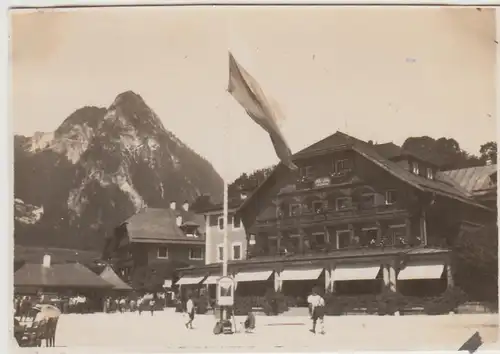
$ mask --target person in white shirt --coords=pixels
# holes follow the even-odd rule
[[[319,295],[319,291],[317,289],[313,289],[312,295],[309,295],[308,300],[311,315],[312,319],[312,329],[310,330],[312,333],[316,333],[316,325],[319,321],[320,329],[320,333],[325,335],[324,326],[325,302],[323,298]]]
[[[188,321],[185,325],[187,329],[193,329],[193,328],[192,324],[194,319],[195,313],[195,308],[193,300],[191,295],[188,295],[188,300],[186,304],[186,311],[188,315],[189,320]]]

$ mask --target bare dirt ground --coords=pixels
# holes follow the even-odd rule
[[[193,330],[186,329],[184,325],[186,318],[181,314],[168,310],[154,314],[144,313],[140,316],[136,313],[112,314],[62,315],[59,321],[56,340],[56,348],[42,348],[42,352],[60,352],[62,348],[81,349],[85,352],[93,351],[134,352],[192,352],[209,351],[213,352],[256,351],[358,351],[375,350],[379,351],[406,350],[448,350],[455,351],[478,330],[484,342],[483,347],[490,349],[500,348],[497,344],[498,328],[498,315],[484,314],[472,315],[426,316],[346,316],[325,318],[326,335],[309,333],[310,321],[307,317],[277,316],[258,316],[256,330],[252,335],[244,332],[231,335],[214,335],[212,332],[215,321],[214,315],[200,315],[196,317]],[[244,317],[236,319],[239,328]]]

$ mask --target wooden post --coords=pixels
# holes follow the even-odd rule
[[[387,289],[390,289],[390,279],[389,266],[385,264],[382,266],[383,276],[384,287],[387,291]]]
[[[334,287],[335,279],[335,270],[336,266],[335,264],[331,264],[329,267],[329,284],[328,282],[329,291],[332,293],[336,292],[335,291],[335,285]]]
[[[427,245],[427,230],[426,215],[425,211],[422,211],[421,220],[421,244],[423,245]]]
[[[396,283],[397,282],[396,277],[396,273],[395,269],[394,264],[390,264],[389,267],[389,290],[393,292],[394,292],[397,290]]]
[[[277,292],[281,291],[282,287],[282,281],[280,276],[280,272],[276,271],[274,273],[274,288],[275,292]]]
[[[454,281],[452,269],[450,262],[448,262],[445,267],[446,271],[447,284],[447,288],[449,289],[454,287]]]
[[[406,244],[410,244],[410,245],[414,244],[413,241],[411,233],[411,220],[408,216],[408,218],[406,218],[406,234],[405,241],[406,239]]]

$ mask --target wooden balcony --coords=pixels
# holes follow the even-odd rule
[[[383,204],[368,208],[354,207],[338,210],[330,208],[320,212],[303,212],[299,215],[291,216],[285,216],[282,218],[273,218],[257,220],[255,225],[260,228],[271,227],[281,229],[305,227],[309,225],[323,225],[336,224],[351,221],[358,219],[382,218],[384,216],[401,216],[401,214],[407,214],[407,211],[396,205],[387,205]]]

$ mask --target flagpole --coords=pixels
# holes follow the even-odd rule
[[[228,217],[228,184],[226,176],[224,179],[224,185],[223,208],[223,218],[224,222],[223,239],[223,262],[222,275],[227,277],[228,273]],[[228,150],[226,146],[227,151]]]

